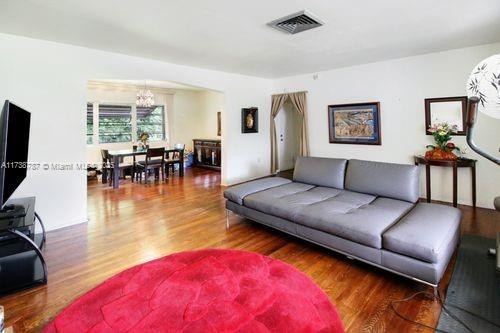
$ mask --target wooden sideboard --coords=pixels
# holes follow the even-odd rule
[[[216,170],[220,170],[221,166],[221,141],[216,139],[193,139],[194,155],[194,166],[208,168]]]

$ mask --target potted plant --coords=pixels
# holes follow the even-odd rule
[[[450,142],[452,134],[457,132],[457,126],[446,123],[441,123],[430,126],[429,130],[432,134],[436,145],[428,145],[425,147],[432,150],[427,151],[424,157],[428,159],[441,160],[456,160],[458,156],[453,153],[456,151],[460,153],[460,149]]]
[[[148,133],[144,132],[139,136],[139,141],[142,146],[143,149],[147,149],[149,146],[149,137],[150,137]]]

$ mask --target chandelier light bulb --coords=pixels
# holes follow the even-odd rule
[[[144,89],[139,90],[137,94],[136,103],[137,106],[142,107],[150,107],[154,105],[154,96],[152,92],[148,89],[147,90],[146,85],[145,83]]]

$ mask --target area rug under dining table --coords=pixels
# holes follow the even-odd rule
[[[233,250],[208,249],[174,254],[128,269],[107,280],[75,301],[65,309],[45,328],[44,332],[222,332],[343,332],[343,325],[337,312],[325,293],[307,276],[288,264],[256,253]]]

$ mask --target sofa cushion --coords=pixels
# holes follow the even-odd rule
[[[296,162],[293,177],[294,181],[315,185],[335,188],[340,189],[344,189],[345,170],[347,162],[348,161],[345,159],[323,158],[315,157],[299,157]]]
[[[383,235],[383,247],[388,250],[432,263],[437,263],[447,251],[447,248],[459,230],[461,214],[457,208],[437,204],[419,203],[412,211]]]
[[[262,212],[283,218],[293,221],[295,214],[304,207],[327,199],[333,197],[341,192],[341,190],[323,187],[317,187],[307,184],[294,182],[289,184],[274,188],[247,196],[244,200],[245,206]]]
[[[358,160],[353,159],[348,162],[346,174],[346,189],[353,191],[391,198],[415,203],[419,198],[419,167],[412,165],[388,163]]]
[[[382,246],[382,234],[395,223],[413,207],[413,204],[404,201],[385,198],[376,198],[371,195],[347,191],[343,191],[342,193],[330,199],[306,207],[296,214],[294,221],[300,224],[369,246],[380,249]]]
[[[243,204],[243,200],[247,195],[261,191],[278,186],[292,182],[288,179],[277,177],[269,177],[265,178],[247,182],[237,185],[230,187],[224,191],[224,197],[229,200],[230,200],[239,204]]]

